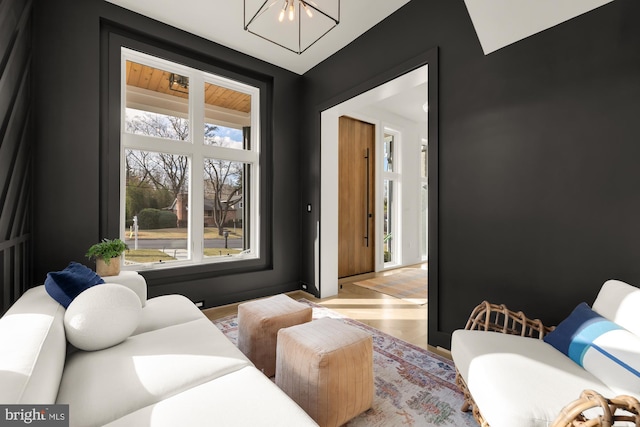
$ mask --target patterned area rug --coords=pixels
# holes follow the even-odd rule
[[[350,427],[431,426],[455,427],[478,426],[471,415],[460,411],[463,401],[462,394],[455,385],[455,370],[452,362],[435,354],[393,337],[362,323],[343,316],[331,310],[304,299],[299,301],[313,307],[313,318],[332,317],[371,333],[373,338],[375,386],[375,394],[372,408],[344,425]],[[215,325],[235,344],[237,340],[237,317],[233,315],[214,321]]]
[[[399,272],[362,281],[354,282],[354,284],[360,286],[398,298],[400,298],[418,304],[423,305],[427,303],[427,270],[419,268],[411,268]]]

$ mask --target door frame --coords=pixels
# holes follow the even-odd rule
[[[398,93],[408,87],[415,86],[418,79],[424,81],[424,66],[428,66],[426,73],[428,77],[428,103],[430,107],[428,119],[428,132],[430,143],[430,163],[437,161],[437,49],[432,49],[422,57],[401,66],[391,72],[391,76],[378,78],[361,85],[366,88],[359,91],[353,96],[320,111],[321,144],[320,161],[322,173],[320,197],[320,218],[319,237],[316,241],[314,265],[314,277],[319,289],[319,297],[324,298],[337,295],[339,287],[338,282],[337,232],[338,226],[338,205],[337,201],[338,187],[337,165],[338,153],[338,119],[342,114],[374,123],[378,122],[353,113],[365,106],[386,98],[393,93]],[[431,268],[438,262],[435,250],[437,246],[437,232],[434,228],[437,223],[437,183],[437,164],[430,164],[429,171],[431,181],[429,197],[430,211],[435,211],[429,218],[429,246],[430,274],[429,289],[433,280],[436,284],[437,267]],[[430,292],[430,300],[434,293]]]

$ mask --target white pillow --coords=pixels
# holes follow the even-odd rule
[[[632,333],[640,336],[640,310],[637,309],[640,305],[640,289],[624,282],[617,280],[608,280],[603,285],[596,299],[593,304],[593,310],[602,316],[620,325]]]
[[[99,350],[113,346],[120,343],[130,336],[140,322],[142,311],[140,299],[134,291],[124,286],[117,284],[100,284],[87,289],[78,295],[71,303],[67,309],[64,318],[65,333],[68,341],[77,348],[87,351]]]

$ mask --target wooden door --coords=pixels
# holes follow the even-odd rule
[[[339,120],[339,199],[338,204],[339,218],[338,259],[339,257],[338,274],[340,278],[374,271],[375,267],[375,131],[374,125],[343,116]]]

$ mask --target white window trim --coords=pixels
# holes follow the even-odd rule
[[[260,193],[260,92],[259,88],[132,50],[122,47],[121,52],[121,122],[120,165],[125,164],[126,149],[132,149],[166,153],[186,156],[189,160],[190,177],[189,182],[188,218],[189,222],[187,247],[189,252],[189,259],[185,261],[157,262],[122,266],[126,270],[156,269],[171,268],[260,258],[260,211],[259,207]],[[204,158],[235,161],[251,165],[249,201],[249,227],[250,231],[249,242],[250,253],[244,253],[240,256],[228,257],[204,257],[204,197],[193,197],[194,193],[204,195]],[[126,96],[127,92],[126,79],[126,61],[140,63],[188,77],[190,82],[188,99],[189,137],[188,141],[175,141],[154,137],[129,133],[125,131]],[[204,141],[204,126],[207,107],[204,100],[204,83],[211,83],[251,95],[250,136],[250,150],[243,150],[213,146],[195,142]],[[121,165],[120,170],[120,236],[123,240],[126,232],[125,221],[126,180],[125,169]],[[194,215],[201,217],[194,219]],[[229,123],[220,123],[224,126]]]

